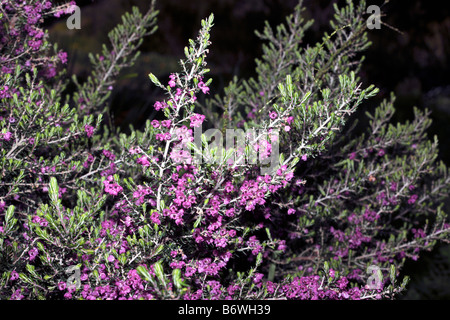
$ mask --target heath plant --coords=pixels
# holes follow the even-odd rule
[[[57,6],[50,1],[27,0],[17,1],[1,0],[0,16],[0,299],[375,299],[394,298],[405,289],[408,279],[397,279],[405,259],[418,259],[422,251],[431,249],[439,241],[449,241],[449,224],[443,206],[450,189],[447,167],[437,160],[437,141],[428,139],[426,132],[431,123],[428,111],[414,109],[415,117],[411,122],[392,124],[395,97],[383,102],[374,112],[365,114],[371,121],[364,134],[356,133],[354,112],[379,91],[373,86],[364,87],[358,77],[363,51],[368,47],[366,3],[354,4],[350,1],[342,8],[336,7],[330,30],[317,45],[303,45],[303,36],[313,21],[304,21],[302,1],[284,23],[274,29],[268,24],[258,35],[263,41],[263,54],[257,61],[253,79],[233,79],[221,95],[211,92],[207,64],[214,15],[202,20],[197,38],[188,41],[180,67],[166,79],[158,79],[149,69],[149,83],[165,93],[165,99],[151,102],[161,117],[148,120],[142,130],[131,129],[129,134],[119,132],[111,122],[108,100],[120,71],[137,61],[142,40],[156,31],[158,13],[153,0],[144,15],[135,7],[109,35],[110,43],[104,45],[101,54],[91,54],[92,73],[84,82],[66,74],[67,54],[48,42],[48,32],[41,27],[46,16],[66,17],[75,11],[75,2]],[[75,91],[67,95],[69,82],[74,84]]]

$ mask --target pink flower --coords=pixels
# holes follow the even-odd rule
[[[138,147],[133,148],[133,147],[129,149],[129,153],[132,154],[138,154],[142,152],[140,148]]]
[[[64,298],[69,299],[73,298],[72,297],[72,294],[70,292],[66,292],[64,295]]]
[[[276,112],[270,112],[269,116],[271,120],[272,119],[273,120],[277,118],[277,116],[278,116]]]
[[[142,165],[142,166],[146,167],[150,166],[150,162],[149,162],[147,157],[145,156],[140,157],[137,161],[137,163]]]
[[[58,56],[60,60],[63,64],[66,64],[67,62],[67,53],[62,51],[58,53]]]
[[[164,108],[163,107],[163,106],[161,102],[157,101],[156,101],[154,105],[155,110],[158,111]]]
[[[264,275],[261,273],[256,273],[254,277],[254,283],[259,283],[262,279]]]
[[[10,279],[12,281],[14,281],[18,279],[19,278],[19,274],[14,270],[11,272]]]
[[[170,154],[170,158],[176,163],[180,163],[181,162],[189,164],[192,162],[192,158],[189,152],[188,152],[176,147]]]
[[[204,115],[197,114],[193,114],[190,118],[191,124],[190,122],[190,127],[199,127],[202,123],[204,121],[205,117]]]
[[[390,190],[392,191],[396,191],[397,189],[398,184],[395,182],[391,182],[390,186]]]
[[[202,90],[202,92],[205,94],[209,92],[209,87],[207,87],[203,81],[201,81],[198,83],[198,87]]]
[[[120,185],[115,182],[113,176],[109,175],[107,179],[103,181],[103,183],[105,187],[104,191],[114,196],[123,191],[123,189]]]
[[[170,80],[168,83],[170,87],[175,87],[176,85],[176,81],[175,83],[176,76],[173,74],[172,74],[169,76]]]
[[[332,269],[330,269],[329,272],[329,276],[332,278],[336,277],[335,276],[335,271]]]
[[[159,218],[160,218],[160,217],[159,213],[155,211],[155,212],[152,213],[150,219],[153,223],[159,225],[161,222]]]
[[[166,132],[168,133],[160,133],[155,135],[156,139],[161,141],[170,140],[171,136],[170,132]]]
[[[171,120],[163,120],[162,122],[161,120],[161,125],[164,127],[169,128],[171,124]]]
[[[28,252],[29,256],[29,260],[32,261],[33,261],[38,254],[38,249],[34,248],[32,249]]]
[[[61,290],[61,291],[66,289],[66,283],[61,281],[61,282],[58,283],[58,289]]]
[[[174,99],[176,101],[178,101],[183,92],[180,88],[177,88],[176,93]]]
[[[414,194],[408,199],[408,204],[414,204],[416,201],[418,197],[418,195]]]
[[[85,125],[85,131],[88,138],[92,137],[94,131],[94,127],[89,125]]]
[[[11,139],[12,135],[12,133],[8,131],[8,132],[1,134],[0,135],[0,139],[8,141]]]
[[[153,120],[151,123],[151,125],[155,128],[159,128],[160,126],[160,124],[158,120]]]
[[[114,160],[115,158],[115,156],[111,151],[104,149],[102,152],[105,157],[111,160]]]

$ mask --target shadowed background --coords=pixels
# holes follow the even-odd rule
[[[115,124],[126,132],[131,123],[137,129],[148,119],[156,116],[152,107],[155,100],[163,98],[162,92],[157,90],[148,78],[148,74],[152,72],[163,81],[168,78],[169,74],[180,70],[178,62],[189,39],[194,39],[200,26],[200,21],[212,12],[215,16],[215,25],[212,31],[210,52],[208,63],[213,81],[211,88],[212,94],[221,93],[233,76],[247,78],[254,75],[255,64],[253,60],[261,55],[261,43],[253,31],[263,29],[265,19],[273,26],[285,21],[284,17],[291,13],[298,0],[159,0],[156,5],[160,13],[158,17],[158,31],[144,41],[140,49],[142,53],[135,66],[122,72],[109,101]],[[381,90],[378,96],[361,106],[357,117],[373,109],[393,91],[396,95],[396,113],[393,120],[402,122],[413,117],[413,106],[432,111],[433,124],[428,131],[430,137],[437,135],[439,140],[440,158],[450,167],[450,67],[450,20],[449,7],[435,1],[396,0],[384,4],[381,29],[369,31],[369,38],[373,44],[365,53],[366,59],[361,70],[361,79],[365,85],[374,84]],[[77,4],[81,7],[81,30],[68,30],[64,20],[48,22],[51,40],[69,53],[68,73],[76,73],[81,81],[89,72],[88,52],[100,53],[102,43],[109,43],[107,33],[119,22],[122,14],[137,6],[145,13],[150,0],[78,0]],[[408,262],[402,272],[413,277],[404,299],[450,299],[450,245],[440,245],[431,252],[423,254],[417,262]],[[304,0],[305,18],[315,20],[313,27],[306,33],[305,44],[319,42],[324,31],[329,31],[328,21],[333,15],[333,2],[343,5],[343,1],[319,0]],[[381,5],[385,1],[367,1],[368,5],[373,4]],[[450,212],[450,206],[447,202],[446,212]]]

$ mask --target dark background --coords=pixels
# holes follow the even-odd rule
[[[211,88],[213,93],[220,93],[234,75],[243,78],[254,76],[254,58],[261,56],[261,43],[255,35],[253,30],[262,30],[266,19],[273,27],[284,21],[284,17],[291,13],[298,1],[294,0],[158,0],[157,7],[160,12],[158,19],[158,32],[146,39],[141,48],[142,54],[135,66],[124,71],[114,89],[110,102],[113,111],[115,124],[126,131],[130,123],[139,128],[148,118],[154,118],[152,105],[161,94],[147,78],[150,71],[162,80],[168,78],[169,73],[179,70],[178,62],[189,39],[194,39],[200,26],[200,21],[212,12],[215,16],[215,25],[212,31],[210,53],[208,61],[213,81]],[[382,28],[369,31],[369,38],[373,44],[365,53],[366,59],[360,75],[364,85],[375,84],[380,90],[379,94],[361,107],[362,111],[371,111],[393,91],[397,96],[394,120],[403,122],[413,116],[413,106],[432,111],[433,124],[428,131],[430,137],[437,135],[439,140],[440,158],[450,167],[450,67],[450,23],[449,6],[440,1],[392,0],[383,5]],[[139,6],[144,13],[149,4],[149,0],[78,0],[77,4],[81,7],[81,30],[67,30],[64,19],[49,24],[51,40],[57,43],[69,53],[69,74],[76,73],[82,80],[89,72],[88,52],[100,53],[102,43],[108,43],[107,33],[120,21],[120,16],[134,5]],[[416,262],[407,263],[402,273],[411,275],[413,279],[404,298],[411,299],[450,299],[450,245],[440,245],[430,253],[426,253]],[[328,22],[333,13],[332,3],[342,4],[344,1],[318,0],[304,0],[305,18],[315,20],[315,25],[306,33],[305,44],[320,41],[323,31],[329,31]],[[381,5],[384,1],[367,1],[368,5],[373,4]]]

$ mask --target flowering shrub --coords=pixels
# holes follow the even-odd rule
[[[357,135],[345,123],[364,100],[378,93],[375,87],[362,88],[356,75],[361,63],[360,52],[368,47],[364,2],[336,10],[331,33],[315,46],[300,47],[304,33],[312,22],[303,22],[301,2],[283,24],[272,30],[269,25],[258,35],[269,43],[263,46],[263,56],[257,61],[256,78],[232,81],[222,96],[210,97],[207,62],[213,15],[202,21],[198,39],[189,41],[180,70],[163,81],[150,73],[150,81],[166,93],[166,100],[154,102],[154,109],[164,115],[164,120],[148,120],[143,131],[132,129],[130,134],[117,133],[108,119],[107,101],[121,68],[134,64],[143,37],[156,32],[156,13],[153,1],[145,16],[134,8],[110,34],[111,45],[103,47],[102,55],[91,55],[92,74],[82,85],[73,77],[77,92],[63,100],[67,54],[50,45],[46,31],[39,28],[42,18],[72,13],[70,5],[56,7],[49,1],[1,1],[0,166],[0,299],[369,299],[394,298],[407,285],[407,279],[398,283],[398,272],[407,258],[417,259],[421,251],[432,248],[437,241],[448,239],[449,224],[441,206],[450,189],[446,166],[437,162],[437,142],[429,141],[425,132],[430,123],[427,112],[416,110],[413,122],[392,126],[394,97],[377,108],[364,135]],[[204,133],[200,145],[194,143],[203,125],[218,128],[257,128],[267,133],[263,139],[252,140],[251,145],[219,152],[219,143],[209,145]],[[262,159],[276,159],[275,166],[262,173],[260,164],[246,160],[252,148],[264,155]],[[196,98],[207,95],[205,106]]]

